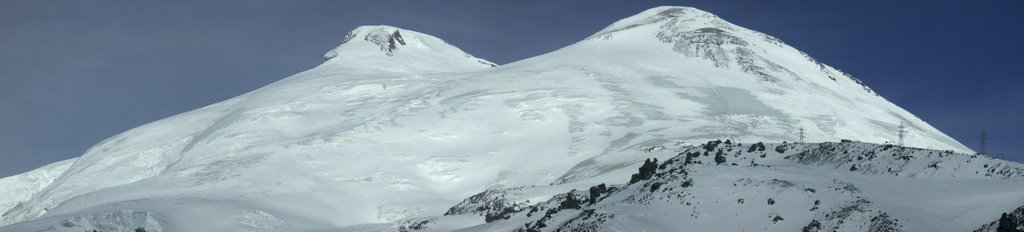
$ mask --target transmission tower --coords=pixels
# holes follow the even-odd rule
[[[983,128],[982,133],[981,131],[980,143],[981,147],[980,152],[982,154],[987,154],[986,147],[988,143],[987,133],[986,129]]]
[[[901,122],[898,128],[897,129],[898,143],[897,145],[901,147],[905,146],[904,145],[904,139],[906,135],[906,129],[905,122],[901,121]]]
[[[804,143],[805,141],[805,131],[804,127],[801,126],[798,131],[799,143]]]

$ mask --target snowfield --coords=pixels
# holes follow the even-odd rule
[[[418,32],[387,26],[357,27],[314,68],[228,100],[137,127],[100,142],[80,157],[0,180],[0,231],[189,231],[562,231],[797,231],[968,231],[982,228],[1024,204],[1024,166],[979,155],[876,93],[853,76],[821,63],[773,37],[728,23],[712,14],[688,7],[657,7],[619,21],[577,43],[546,54],[500,66],[471,55],[438,38]],[[895,146],[899,125],[906,126],[905,146]],[[637,172],[647,159],[656,159],[658,168]]]

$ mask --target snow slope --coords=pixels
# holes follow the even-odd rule
[[[412,219],[444,214],[451,206],[487,189],[526,188],[535,200],[546,199],[571,187],[587,185],[629,172],[644,159],[632,152],[635,148],[668,143],[690,144],[710,139],[777,142],[797,140],[797,131],[804,127],[809,142],[849,139],[878,143],[896,140],[895,129],[902,121],[910,130],[905,142],[908,146],[971,153],[966,147],[878,95],[852,76],[823,64],[772,37],[731,24],[707,12],[685,7],[658,7],[617,22],[583,41],[547,54],[501,66],[476,58],[433,36],[388,26],[362,26],[352,31],[339,46],[327,53],[323,64],[238,97],[134,128],[97,144],[75,161],[59,178],[30,194],[21,207],[0,206],[10,214],[0,219],[0,231],[43,231],[122,230],[145,226],[148,231],[310,231],[390,227]],[[961,165],[965,158],[949,159],[944,165]]]

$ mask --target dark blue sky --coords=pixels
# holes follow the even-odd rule
[[[1003,153],[1011,160],[1024,161],[1024,156],[1014,145],[1024,145],[1024,76],[1020,71],[1024,66],[1024,1],[620,1],[373,1],[369,4],[352,1],[68,1],[0,0],[0,176],[6,176],[79,155],[98,141],[139,125],[227,99],[317,65],[323,53],[337,45],[348,31],[359,25],[386,24],[435,35],[475,55],[501,64],[545,53],[584,38],[616,20],[658,5],[686,5],[706,10],[736,24],[774,36],[824,62],[855,75],[884,96],[974,149],[982,127],[990,131],[990,153]]]

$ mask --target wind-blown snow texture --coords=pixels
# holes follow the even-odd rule
[[[480,230],[514,230],[527,223],[537,224],[544,211],[526,215],[521,210],[559,208],[566,191],[606,183],[616,190],[598,191],[607,200],[554,213],[542,223],[580,228],[630,229],[637,226],[657,230],[684,225],[706,225],[708,230],[747,228],[793,231],[816,219],[822,228],[889,228],[912,231],[980,228],[1010,209],[1008,204],[1022,205],[1019,164],[969,155],[971,150],[878,95],[854,77],[819,62],[775,38],[731,24],[707,12],[685,7],[657,7],[615,23],[585,40],[550,53],[502,66],[477,58],[437,38],[413,31],[386,26],[363,26],[352,31],[338,47],[326,53],[324,64],[241,96],[135,128],[97,144],[79,158],[0,180],[0,191],[13,190],[0,201],[0,231],[120,231],[143,227],[148,231],[278,231],[387,230],[429,228]],[[797,140],[798,129],[805,129],[807,142],[854,140],[880,144],[897,140],[895,130],[901,122],[908,126],[907,146],[934,150],[854,143],[851,147],[829,143],[795,145],[785,158],[735,158],[730,150],[722,166],[702,155],[700,167],[666,166],[669,170],[689,170],[628,185],[622,184],[651,153],[666,161],[693,144],[713,139],[774,144]],[[719,206],[736,203],[742,197],[753,209]],[[818,211],[809,211],[811,199],[825,199]],[[764,206],[765,196],[775,196],[776,208]],[[477,203],[497,212],[474,212]],[[970,187],[941,194],[953,185]],[[692,188],[680,187],[683,180],[694,180]],[[662,200],[691,205],[651,204]],[[792,185],[818,189],[811,194]],[[934,208],[919,208],[918,204],[941,204]],[[747,167],[751,162],[777,166]],[[725,223],[736,219],[752,220],[748,223]],[[843,190],[848,184],[860,190]],[[655,180],[665,187],[652,187]]]

